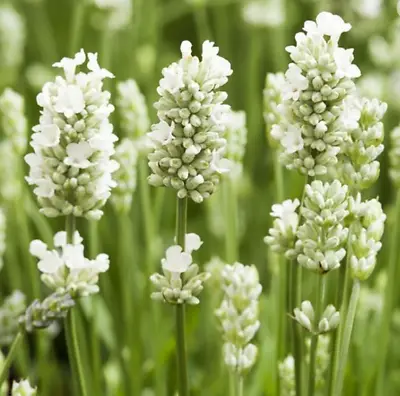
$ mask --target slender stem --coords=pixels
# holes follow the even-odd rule
[[[244,383],[243,376],[239,374],[237,376],[236,382],[237,380],[236,387],[236,396],[244,396]]]
[[[385,394],[384,388],[385,384],[384,378],[385,374],[385,364],[386,362],[388,349],[390,332],[390,327],[394,304],[395,288],[397,276],[398,254],[398,240],[400,217],[400,190],[398,190],[396,195],[395,218],[393,229],[391,235],[389,258],[387,284],[385,291],[384,302],[380,335],[380,345],[377,364],[378,372],[377,388],[376,390],[377,394]]]
[[[187,371],[186,353],[185,330],[185,308],[184,304],[178,304],[176,307],[176,319],[177,341],[177,349],[178,365],[179,387],[179,396],[188,396],[189,394],[188,378]]]
[[[72,309],[68,314],[64,322],[68,353],[70,363],[71,367],[72,373],[76,378],[78,383],[81,396],[86,396],[88,395],[86,386],[85,377],[82,364],[79,345],[78,340],[76,326],[76,319],[75,315],[76,309]],[[75,218],[72,214],[66,217],[66,224],[67,242],[72,244],[76,226]]]
[[[344,330],[343,335],[341,342],[339,359],[338,364],[338,369],[337,374],[335,377],[334,391],[333,394],[335,396],[341,396],[343,387],[345,370],[349,349],[351,336],[355,317],[356,311],[360,290],[360,281],[357,279],[353,279],[353,284],[347,315],[346,317]]]
[[[83,33],[84,20],[85,6],[86,0],[74,0],[73,8],[73,12],[71,26],[69,53],[71,57],[78,49],[81,44],[82,31]]]
[[[64,322],[66,336],[68,353],[70,363],[73,375],[76,376],[77,381],[79,386],[79,391],[81,396],[88,396],[86,385],[86,379],[84,374],[83,367],[81,359],[80,350],[77,335],[76,324],[75,309],[71,309],[67,317]]]
[[[308,396],[314,396],[315,392],[316,363],[317,350],[318,346],[318,342],[319,334],[317,329],[315,334],[313,334],[311,339],[310,354],[309,376],[308,385]],[[316,296],[317,297],[315,305],[315,318],[319,321],[321,314],[322,307],[324,303],[325,287],[325,283],[326,275],[318,275],[317,287]]]
[[[295,364],[296,393],[296,396],[302,396],[302,375],[303,353],[303,339],[300,326],[293,320],[292,323],[292,340]],[[301,267],[294,259],[290,266],[290,309],[291,313],[300,303],[301,299]],[[303,190],[299,212],[300,214],[300,224],[301,222],[301,212],[304,204],[305,194],[305,187],[308,182],[308,174],[305,178],[305,182]]]
[[[10,349],[4,362],[0,373],[0,388],[6,379],[8,374],[8,371],[14,359],[19,346],[22,340],[23,336],[23,335],[22,331],[19,331],[14,339],[13,343],[11,345]]]
[[[339,278],[335,305],[340,308],[341,317],[344,318],[346,314],[347,307],[350,272],[349,270],[350,266],[351,251],[352,225],[350,225],[349,230],[347,245],[346,264],[339,267]],[[337,372],[341,345],[343,335],[345,326],[345,322],[341,321],[338,328],[334,333],[332,340],[332,350],[331,359],[328,388],[328,394],[332,394],[335,384],[335,376]]]
[[[90,341],[91,363],[91,374],[92,372],[91,391],[95,394],[100,394],[101,380],[101,367],[100,346],[100,342],[97,331],[96,324],[97,319],[93,318],[89,324]],[[89,224],[89,258],[94,259],[99,252],[99,237],[98,222],[90,219]],[[96,297],[93,297],[90,302],[92,305],[92,315],[96,317],[96,307],[94,299]]]
[[[189,396],[189,391],[186,356],[185,326],[185,306],[182,304],[177,304],[176,309],[176,333],[177,337],[176,344],[177,350],[178,372],[179,396]],[[185,248],[185,242],[187,223],[187,205],[188,203],[187,198],[181,199],[177,198],[177,208],[176,231],[176,236],[177,244],[181,246],[184,251]]]

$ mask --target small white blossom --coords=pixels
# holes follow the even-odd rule
[[[322,12],[316,17],[316,22],[310,21],[305,22],[303,30],[310,34],[316,33],[322,35],[326,35],[338,40],[343,32],[347,32],[351,29],[351,25],[349,23],[345,23],[341,17],[328,12]]]
[[[47,286],[57,292],[62,293],[68,292],[73,297],[87,296],[99,292],[98,282],[99,274],[107,271],[109,267],[109,257],[105,254],[99,254],[94,260],[85,259],[83,242],[78,232],[75,233],[72,244],[67,243],[66,232],[55,233],[54,240],[54,245],[55,249],[49,250],[46,244],[39,240],[32,241],[30,247],[30,253],[39,259],[38,264],[38,268],[42,274],[41,279]]]
[[[170,246],[166,251],[165,256],[161,261],[163,275],[156,273],[149,278],[157,290],[150,296],[154,299],[172,304],[198,304],[200,301],[198,296],[203,289],[203,283],[209,279],[211,273],[205,272],[199,273],[199,266],[193,263],[191,252],[199,249],[203,243],[198,235],[194,233],[185,234],[185,251],[181,246],[177,245]]]
[[[29,380],[25,379],[26,380],[22,380],[19,382],[14,381],[12,387],[12,391],[11,396],[36,396],[37,394],[37,389],[31,386]]]

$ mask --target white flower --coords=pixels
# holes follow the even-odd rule
[[[334,50],[334,58],[338,69],[336,73],[338,78],[348,77],[349,78],[357,78],[361,76],[361,72],[359,68],[354,64],[352,62],[354,58],[353,54],[354,50],[352,49],[346,49],[339,47]]]
[[[46,285],[57,292],[69,292],[73,298],[77,297],[90,295],[99,291],[98,282],[98,278],[99,274],[108,270],[109,266],[109,261],[108,256],[104,254],[100,254],[93,260],[85,259],[83,241],[78,232],[75,232],[72,244],[67,243],[66,232],[57,232],[54,237],[54,250],[49,250],[45,244],[38,240],[32,241],[30,247],[30,253],[39,259],[38,264],[38,269],[42,272],[41,279]]]
[[[170,126],[167,122],[161,120],[158,124],[154,124],[152,127],[152,132],[147,133],[147,134],[152,140],[160,143],[163,145],[165,145],[171,142],[174,138],[173,132],[175,127],[174,123],[172,122]]]
[[[315,33],[330,36],[336,40],[338,40],[343,32],[348,32],[351,28],[351,24],[345,23],[341,17],[333,14],[329,12],[322,12],[316,17],[316,22],[312,21],[307,21],[305,22],[303,30],[309,33]]]
[[[63,69],[65,76],[59,76],[52,82],[45,83],[41,92],[37,97],[37,102],[42,108],[38,126],[34,126],[31,145],[35,151],[24,158],[31,170],[27,179],[28,183],[35,186],[34,192],[38,198],[42,213],[50,217],[62,216],[72,214],[77,217],[82,216],[91,219],[98,219],[102,214],[101,208],[109,198],[111,189],[116,185],[111,174],[118,169],[118,164],[110,158],[114,152],[114,142],[118,139],[113,132],[113,127],[108,118],[115,108],[109,103],[110,93],[103,90],[103,79],[114,77],[110,72],[100,67],[97,61],[97,54],[88,53],[87,72],[80,71],[86,60],[86,55],[82,48],[73,58],[64,58],[52,66]]]
[[[185,235],[185,252],[189,254],[190,254],[194,251],[196,251],[200,248],[203,243],[203,242],[199,236],[200,235],[198,235],[194,233],[190,233]]]
[[[304,146],[304,141],[301,132],[300,128],[299,128],[295,125],[289,125],[287,130],[285,131],[281,141],[282,146],[286,149],[287,153],[291,154],[301,150]]]
[[[288,69],[285,74],[287,85],[283,89],[283,99],[287,100],[288,99],[292,99],[295,101],[299,99],[300,93],[308,88],[309,83],[307,78],[303,76],[300,68],[296,64],[290,63]]]
[[[223,154],[221,150],[214,150],[212,153],[212,158],[210,164],[210,168],[218,173],[225,173],[229,172],[232,164],[228,159],[222,157]]]
[[[164,270],[170,271],[174,275],[179,277],[180,274],[186,272],[192,262],[192,258],[190,254],[182,251],[182,247],[178,245],[170,246],[166,251],[166,257],[162,259],[161,263]]]
[[[12,387],[12,391],[11,396],[36,396],[37,394],[37,389],[31,386],[28,379],[25,380],[22,380],[19,382],[14,381]]]
[[[49,147],[53,147],[58,145],[60,141],[60,137],[61,133],[59,127],[55,124],[51,124],[49,125],[38,125],[33,128],[34,134],[32,134],[32,142],[38,146]]]
[[[177,93],[180,89],[184,87],[183,76],[183,72],[182,68],[178,66],[178,64],[174,63],[168,67],[163,69],[162,73],[164,77],[160,81],[160,88],[170,92],[172,94]]]
[[[93,150],[88,142],[83,141],[79,143],[70,143],[66,148],[68,156],[63,160],[66,165],[72,166],[83,169],[87,168],[93,164],[87,159],[93,154]]]

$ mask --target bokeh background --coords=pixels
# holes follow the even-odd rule
[[[0,93],[8,86],[24,95],[29,128],[38,123],[39,111],[35,98],[44,83],[55,77],[57,71],[50,66],[64,56],[71,56],[81,47],[88,52],[98,52],[101,66],[115,73],[115,79],[107,83],[115,99],[117,81],[134,78],[145,95],[151,120],[156,121],[156,113],[152,106],[157,97],[156,89],[163,67],[178,59],[181,40],[191,40],[195,54],[199,54],[203,39],[214,41],[220,48],[220,54],[231,62],[233,73],[226,87],[229,97],[227,101],[234,110],[245,110],[247,118],[248,140],[244,162],[244,172],[238,187],[238,244],[240,261],[246,264],[255,264],[259,270],[264,290],[260,314],[262,325],[258,338],[260,345],[259,361],[247,382],[247,395],[276,395],[274,357],[274,343],[276,332],[274,287],[278,269],[272,266],[263,239],[271,223],[269,212],[275,198],[272,153],[268,146],[263,115],[263,91],[266,73],[286,70],[289,59],[284,47],[293,43],[305,20],[315,18],[319,11],[328,10],[340,14],[354,28],[342,38],[345,47],[355,48],[355,62],[363,72],[357,86],[361,94],[388,102],[389,108],[384,120],[387,133],[400,122],[400,19],[395,0],[185,0],[119,0],[97,1],[112,6],[125,2],[123,15],[117,15],[112,23],[107,23],[108,10],[100,10],[95,0],[3,0],[0,4]],[[89,251],[102,250],[110,255],[112,268],[128,261],[132,267],[132,303],[134,328],[129,328],[121,313],[121,302],[117,292],[120,280],[116,269],[104,275],[101,295],[95,296],[93,306],[81,306],[80,325],[87,338],[83,345],[86,367],[101,363],[104,374],[98,394],[116,395],[124,394],[120,384],[122,376],[121,359],[136,360],[135,371],[128,375],[142,395],[172,395],[175,384],[173,316],[169,306],[155,306],[149,297],[151,289],[147,276],[158,267],[163,251],[173,240],[175,217],[175,196],[173,191],[158,191],[145,185],[146,167],[139,163],[138,183],[129,217],[122,221],[109,204],[95,234],[86,220],[79,220],[78,227],[87,238]],[[32,260],[28,251],[29,241],[37,237],[49,238],[53,232],[65,228],[62,219],[49,220],[39,214],[33,195],[15,168],[23,166],[23,158],[14,159],[2,154],[0,158],[0,203],[7,213],[7,240],[4,267],[0,273],[0,296],[4,297],[16,288],[23,290],[30,300],[33,296],[32,279],[27,275],[26,266]],[[194,395],[225,395],[227,387],[226,373],[221,365],[220,352],[221,343],[213,313],[220,297],[205,290],[201,306],[188,309],[187,324],[190,358],[190,377]],[[369,384],[375,374],[370,366],[377,352],[375,347],[385,279],[385,259],[388,249],[384,248],[376,271],[365,293],[365,313],[359,316],[355,331],[351,368],[346,385],[345,395],[375,395]],[[62,332],[50,336],[46,335],[43,349],[38,348],[34,337],[29,338],[14,370],[15,375],[30,375],[42,389],[40,395],[71,395],[72,390]],[[196,258],[202,266],[214,256],[226,259],[225,236],[229,225],[222,197],[217,194],[205,204],[190,203],[188,229],[202,236],[204,243]],[[388,177],[387,140],[386,149],[381,158],[381,177],[368,196],[379,196],[387,215],[388,235],[396,219],[392,209],[394,190]],[[394,315],[387,376],[393,396],[400,394],[400,312]],[[285,171],[285,193],[289,198],[299,197],[303,186],[303,177]],[[133,332],[136,342],[135,358],[123,356],[120,340]],[[82,16],[82,34],[77,38],[72,35],[77,17]],[[121,136],[118,107],[112,117],[115,131]],[[13,199],[9,200],[4,188],[15,188]],[[88,323],[93,319],[96,324],[96,332],[88,332]],[[153,220],[149,227],[149,212]]]

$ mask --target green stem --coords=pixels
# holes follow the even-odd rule
[[[292,322],[292,342],[295,364],[296,396],[302,396],[302,375],[303,353],[303,340],[301,328],[293,319]],[[300,304],[302,292],[301,291],[301,267],[294,259],[290,266],[290,313]],[[299,223],[301,224],[301,212],[304,204],[305,194],[305,187],[308,182],[308,174],[305,178],[305,183],[303,189],[300,207],[299,211],[300,215]]]
[[[341,396],[343,387],[345,369],[349,350],[350,342],[356,311],[360,290],[360,281],[357,279],[353,279],[353,284],[347,315],[346,317],[342,340],[341,341],[339,358],[338,365],[338,370],[335,379],[334,389],[333,396]]]
[[[81,44],[81,39],[83,30],[84,22],[85,4],[85,0],[74,0],[73,8],[73,12],[71,26],[69,53],[71,57],[78,51]]]
[[[244,385],[243,376],[239,374],[238,373],[236,380],[236,396],[243,396],[244,394]]]
[[[346,261],[345,265],[341,265],[339,269],[339,277],[335,305],[336,307],[340,307],[340,313],[342,318],[345,317],[347,308],[348,294],[350,279],[350,273],[349,269],[350,267],[351,249],[352,227],[350,224],[347,242],[347,248]],[[332,340],[332,350],[329,377],[328,390],[328,394],[332,394],[335,384],[335,376],[337,372],[341,345],[345,326],[345,322],[341,321],[337,330],[334,332]]]
[[[93,394],[101,394],[101,378],[102,374],[101,367],[100,346],[100,342],[97,331],[96,324],[97,319],[96,316],[96,305],[93,297],[90,302],[92,303],[92,319],[89,325],[90,339],[91,365],[92,380],[91,383],[91,390]],[[91,220],[89,223],[89,258],[94,259],[99,252],[99,237],[98,222]]]
[[[388,270],[387,277],[388,281],[385,290],[384,302],[380,335],[380,345],[377,364],[378,372],[377,388],[376,390],[377,394],[385,394],[384,386],[385,388],[385,366],[387,358],[390,334],[390,327],[395,301],[394,301],[398,260],[398,240],[400,217],[400,190],[398,190],[396,196],[395,215],[395,219],[391,235]]]
[[[4,362],[0,373],[0,388],[5,381],[7,377],[8,373],[8,371],[14,359],[19,346],[22,340],[23,336],[23,335],[22,331],[19,331],[14,339],[13,343],[11,345],[10,349]]]
[[[318,346],[318,340],[319,336],[318,329],[316,329],[316,333],[313,334],[311,339],[310,354],[309,376],[308,385],[308,396],[314,396],[315,392],[316,363],[317,350]],[[315,318],[319,321],[321,315],[322,307],[324,303],[325,289],[325,275],[317,275],[318,277],[316,295],[315,314]]]
[[[79,391],[81,396],[88,396],[83,368],[77,334],[76,326],[75,309],[71,309],[67,317],[64,322],[68,353],[70,363],[71,367],[72,373],[75,376],[79,386]]]
[[[185,331],[185,304],[177,304],[176,309],[176,342],[177,352],[179,387],[179,396],[188,396],[189,394],[187,367]],[[177,209],[176,232],[176,236],[177,244],[181,246],[184,251],[185,248],[185,242],[187,223],[187,206],[188,202],[186,198],[181,199],[177,198]]]
[[[88,396],[85,379],[86,381],[81,358],[81,353],[79,345],[76,327],[76,309],[71,309],[64,322],[68,353],[72,373],[75,377],[78,383],[81,396]],[[76,227],[76,218],[72,215],[66,216],[66,223],[67,243],[73,243],[73,238]]]

